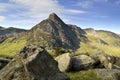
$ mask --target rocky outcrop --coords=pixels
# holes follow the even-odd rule
[[[54,59],[58,62],[58,66],[60,70],[60,71],[65,72],[65,71],[69,71],[72,65],[71,66],[72,60],[72,59],[69,53],[65,53],[65,54],[59,56]]]
[[[86,55],[79,55],[72,58],[72,70],[77,71],[85,69],[93,68],[95,63],[95,60],[90,57]]]
[[[96,69],[97,76],[101,77],[103,80],[120,80],[120,71],[116,69]]]
[[[45,46],[47,50],[48,49],[51,50],[51,49],[56,48],[61,48],[75,50],[80,47],[79,46],[80,41],[85,41],[88,39],[82,34],[85,34],[85,31],[78,27],[73,25],[68,25],[63,22],[55,13],[51,13],[53,14],[50,14],[49,18],[48,18],[45,20],[44,20],[35,26],[29,31],[28,36],[28,43],[33,43],[41,46]]]
[[[5,67],[0,71],[0,80],[69,80],[69,78],[64,74],[60,72],[57,66],[57,62],[53,59],[51,55],[49,55],[45,49],[41,47],[39,47],[32,45],[27,45],[29,46],[25,46],[21,51],[17,53],[14,59]]]

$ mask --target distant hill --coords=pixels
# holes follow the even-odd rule
[[[0,35],[12,35],[16,33],[19,33],[27,31],[25,29],[21,29],[12,27],[6,28],[0,26]]]
[[[120,56],[120,51],[119,53],[120,45],[120,36],[119,35],[115,33],[110,31],[100,30],[95,30],[91,28],[88,28],[83,30],[86,32],[86,37],[87,37],[89,41],[86,45],[86,43],[82,43],[82,41],[80,45],[82,46],[77,50],[77,52],[82,53],[90,53],[88,54],[97,53],[103,53],[114,56]]]
[[[7,39],[9,37],[11,37],[20,33],[26,32],[26,30],[24,29],[15,28],[13,27],[5,28],[1,26],[0,27],[0,43]]]

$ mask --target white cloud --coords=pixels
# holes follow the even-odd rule
[[[40,18],[44,19],[47,15],[53,12],[57,13],[58,14],[64,14],[64,12],[68,13],[66,12],[70,13],[68,12],[75,14],[81,13],[85,13],[85,11],[79,10],[69,9],[65,9],[64,6],[60,5],[58,2],[58,0],[10,0],[10,1],[19,5],[20,6],[24,6],[24,9],[27,10],[17,15],[23,16],[27,16],[26,15],[31,17],[34,18]]]
[[[81,10],[71,9],[67,9],[69,10],[65,10],[68,12],[78,14],[87,13],[85,11]]]
[[[4,16],[0,16],[0,22],[4,21],[5,19],[5,17]]]
[[[68,9],[61,5],[60,5],[58,1],[60,0],[7,0],[10,2],[6,3],[1,3],[0,1],[0,15],[3,16],[5,15],[7,19],[4,20],[5,24],[6,22],[9,23],[7,22],[11,23],[12,22],[14,24],[22,24],[20,25],[24,24],[22,25],[29,24],[34,24],[38,23],[35,21],[39,21],[45,19],[49,14],[54,12],[61,16],[63,17],[61,18],[68,22],[69,21],[71,20],[65,17],[66,15],[69,16],[72,14],[81,14],[86,13],[85,11],[78,9],[79,10],[75,9],[72,9],[68,8]],[[1,13],[3,12],[6,14]],[[2,18],[1,20],[3,20]]]
[[[63,8],[61,5],[59,5],[57,0],[10,0],[10,1],[15,3],[21,6],[24,6],[24,9],[28,10],[24,12],[20,15],[24,16],[29,15],[29,16],[37,18],[46,17],[46,15],[47,15],[53,12],[57,13],[61,13]]]

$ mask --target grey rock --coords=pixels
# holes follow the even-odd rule
[[[29,46],[25,46],[21,51],[17,53],[15,57],[10,63],[0,71],[0,80],[69,80],[69,79],[66,75],[59,71],[58,67],[57,66],[57,62],[53,59],[51,55],[50,56],[48,52],[47,54],[47,52],[44,48],[32,45],[27,45]]]
[[[120,80],[120,71],[116,69],[96,69],[97,76],[101,77],[103,80]]]
[[[59,66],[60,71],[65,72],[65,71],[69,71],[71,67],[71,62],[72,64],[71,59],[72,59],[69,53],[64,53],[66,54],[63,54],[55,58],[55,59],[58,63],[58,68]]]
[[[74,25],[68,25],[63,22],[55,13],[51,13],[53,14],[50,14],[49,18],[46,19],[36,25],[29,31],[27,40],[29,44],[30,43],[33,43],[41,46],[45,46],[47,50],[48,49],[50,50],[52,49],[58,47],[56,48],[61,48],[75,50],[80,47],[79,46],[80,41],[85,41],[88,39],[82,34],[85,34],[85,31],[78,27]],[[34,37],[31,37],[32,36]]]
[[[80,56],[76,56],[72,58],[72,69],[76,71],[83,70],[81,69],[86,69],[93,68],[95,63],[94,59],[93,59],[90,57],[86,55],[78,55]]]

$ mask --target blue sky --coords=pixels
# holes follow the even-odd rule
[[[29,29],[33,26],[49,16],[50,13],[55,12],[60,17],[64,20],[63,21],[69,24],[74,24],[82,28],[88,28],[90,27],[96,29],[109,30],[114,32],[119,33],[120,27],[120,0],[0,0],[0,26],[9,27],[15,27]]]

